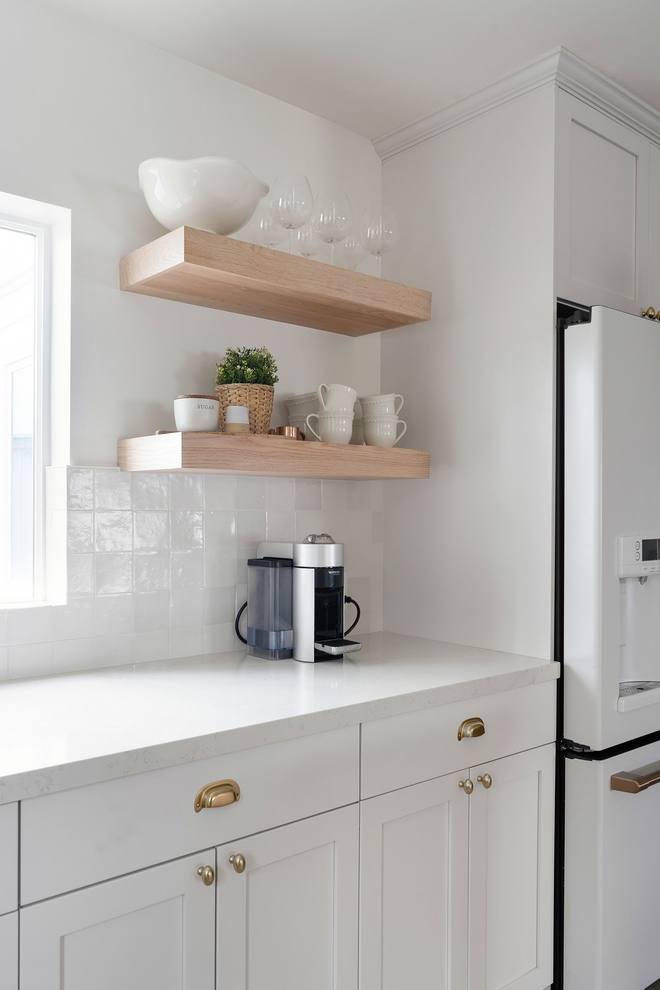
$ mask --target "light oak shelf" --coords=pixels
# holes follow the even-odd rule
[[[120,288],[125,290],[352,336],[358,336],[426,321],[431,318],[431,294],[425,291],[193,228],[181,227],[138,249],[122,259],[120,269]]]
[[[219,433],[183,433],[176,432],[122,440],[118,441],[118,461],[120,469],[127,471],[207,473],[233,475],[341,479],[347,480],[424,479],[429,478],[430,456],[428,451],[288,440],[265,435],[231,436]]]

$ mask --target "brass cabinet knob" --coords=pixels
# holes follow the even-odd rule
[[[653,307],[648,307],[648,309],[647,310],[642,312],[642,317],[647,317],[651,319],[653,319],[657,316]]]
[[[474,787],[473,781],[470,779],[466,779],[466,780],[458,782],[458,786],[464,790],[466,794],[470,795],[473,791]]]
[[[485,789],[489,789],[492,784],[492,778],[490,774],[486,773],[477,777],[478,782],[482,784]]]
[[[457,735],[459,741],[465,738],[471,738],[481,736],[485,734],[485,726],[483,720],[478,717],[473,717],[465,720],[460,724]]]
[[[246,862],[244,856],[241,854],[237,854],[233,855],[230,855],[228,859],[229,863],[233,865],[235,871],[240,874],[244,872],[246,867]]]
[[[200,866],[197,871],[197,873],[201,878],[204,885],[209,886],[213,884],[215,877],[214,869],[210,866]]]
[[[240,790],[239,786],[235,781],[227,779],[211,783],[200,789],[195,798],[194,805],[195,812],[199,812],[206,808],[214,808],[226,806],[240,800]]]

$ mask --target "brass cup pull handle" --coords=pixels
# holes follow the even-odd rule
[[[213,884],[215,877],[214,869],[210,866],[200,866],[197,871],[197,873],[201,878],[204,885],[209,886]]]
[[[228,858],[229,863],[233,865],[234,870],[239,874],[244,872],[246,867],[246,862],[244,856],[241,854],[237,854],[231,855]]]
[[[492,778],[490,774],[486,773],[477,777],[478,782],[482,784],[485,789],[489,789],[493,783]]]
[[[484,735],[485,733],[485,726],[483,720],[478,717],[473,717],[465,720],[460,724],[457,735],[459,741],[465,738],[472,738]]]
[[[239,786],[235,781],[227,779],[211,783],[206,785],[200,789],[195,798],[194,807],[195,812],[199,812],[204,809],[211,808],[223,807],[236,802],[240,800],[240,790]]]
[[[473,792],[474,786],[474,782],[470,779],[458,781],[458,786],[463,789],[466,794],[469,795]]]

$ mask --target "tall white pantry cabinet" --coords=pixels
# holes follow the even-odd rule
[[[506,990],[544,990],[551,981],[553,799],[555,682],[547,682],[173,767],[28,799],[20,803],[21,892],[16,892],[18,805],[0,807],[4,832],[0,927],[0,986],[5,990],[278,990]],[[193,801],[200,787],[219,781],[235,781],[241,789],[238,802],[194,812]],[[458,739],[458,728],[469,719],[483,722],[484,735]]]

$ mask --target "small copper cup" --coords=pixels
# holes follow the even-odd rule
[[[305,436],[299,429],[298,427],[285,426],[281,426],[274,429],[268,430],[269,434],[294,440],[304,440]]]

